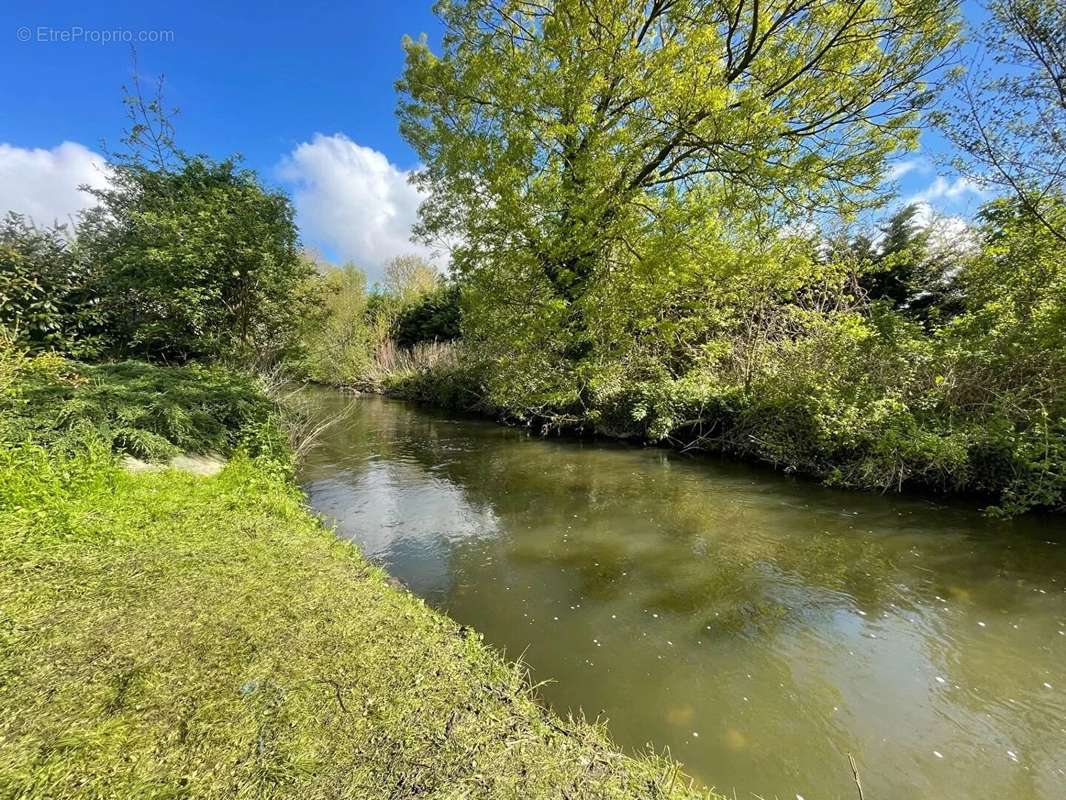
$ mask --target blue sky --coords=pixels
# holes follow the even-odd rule
[[[224,156],[238,151],[268,181],[293,193],[304,240],[335,259],[353,259],[374,274],[392,254],[421,251],[406,238],[419,197],[406,183],[406,173],[417,164],[396,129],[394,83],[403,68],[402,36],[428,33],[431,42],[439,41],[439,26],[431,12],[431,0],[350,3],[304,2],[181,2],[167,5],[141,2],[44,2],[29,4],[4,3],[0,9],[0,123],[0,205],[28,213],[43,223],[65,219],[83,203],[74,186],[98,181],[103,141],[116,144],[124,124],[121,87],[131,76],[130,44],[113,40],[122,35],[163,39],[137,43],[140,71],[148,80],[165,74],[168,103],[181,109],[176,121],[180,143],[186,150]],[[937,173],[931,157],[939,147],[936,137],[927,137],[922,151],[901,162],[900,200],[923,197],[943,212],[966,215],[980,199],[973,187]]]

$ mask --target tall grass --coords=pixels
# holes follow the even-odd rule
[[[394,341],[388,340],[379,346],[375,352],[367,377],[368,385],[378,390],[385,390],[404,381],[432,371],[452,368],[458,364],[457,345],[452,342],[432,342],[418,344],[410,348],[399,347]]]

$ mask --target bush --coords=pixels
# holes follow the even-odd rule
[[[111,168],[109,187],[92,191],[100,204],[87,212],[77,231],[79,245],[94,266],[92,290],[101,310],[109,354],[181,363],[193,360],[225,360],[264,365],[292,356],[299,343],[298,326],[314,298],[305,292],[310,268],[299,256],[292,207],[286,195],[265,190],[252,171],[239,169],[233,160],[215,162],[205,158],[181,156],[173,168],[150,168],[139,161],[121,162]]]
[[[87,365],[52,356],[41,356],[22,362],[16,384],[6,397],[0,398],[0,416],[4,421],[4,436],[8,443],[30,441],[55,448],[77,449],[88,432],[116,451],[152,461],[187,452],[230,454],[239,449],[255,454],[275,451],[281,436],[276,406],[253,377],[219,368],[196,365],[166,368],[140,362]]]
[[[20,215],[9,213],[0,224],[0,326],[18,346],[37,351],[52,349],[73,353],[90,354],[95,350],[93,335],[99,327],[99,310],[96,299],[87,294],[88,270],[81,255],[69,240],[69,232],[63,227],[37,228]]]

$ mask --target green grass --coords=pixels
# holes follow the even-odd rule
[[[477,636],[395,587],[350,544],[337,539],[307,512],[284,459],[236,455],[220,476],[205,479],[174,471],[130,474],[116,467],[110,438],[87,432],[60,448],[23,443],[0,450],[0,798],[651,798],[697,796],[671,762],[653,757],[632,758],[617,752],[600,726],[556,717],[536,703],[521,668],[507,662]]]

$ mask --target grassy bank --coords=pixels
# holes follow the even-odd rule
[[[50,379],[68,404],[109,387],[122,395],[131,381],[162,380],[178,390],[173,373],[141,367],[136,378],[94,375],[68,365],[6,379],[3,422],[7,445],[0,455],[0,797],[691,797],[686,781],[668,761],[623,757],[597,726],[555,718],[534,702],[521,669],[505,661],[479,638],[392,585],[351,546],[332,537],[305,509],[285,458],[277,457],[278,430],[261,402],[252,403],[241,434],[214,440],[234,457],[219,476],[205,479],[175,471],[130,474],[117,467],[113,448],[124,446],[108,413],[92,427],[67,418],[52,425],[23,402],[23,390],[41,392]],[[143,428],[166,438],[165,417],[141,417]],[[248,456],[250,441],[268,442],[255,457]],[[194,404],[184,410],[209,414],[207,406]]]

